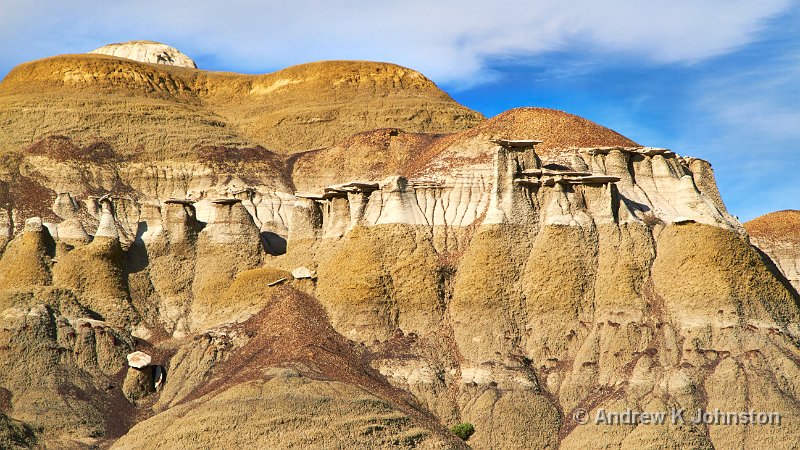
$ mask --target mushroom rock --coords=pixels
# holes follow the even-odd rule
[[[123,393],[128,400],[133,403],[148,395],[156,390],[154,379],[154,372],[153,367],[147,366],[142,368],[129,367],[124,380],[122,388]]]
[[[152,361],[152,357],[148,354],[144,352],[140,351],[136,351],[127,355],[126,358],[129,366],[133,368],[141,369],[150,365]]]
[[[43,231],[43,223],[41,218],[37,217],[26,219],[23,231],[25,233],[39,233]]]
[[[147,63],[171,65],[175,66],[191,68],[197,68],[196,63],[190,58],[175,48],[158,42],[142,40],[135,40],[122,43],[110,44],[91,51],[88,53],[113,56]]]

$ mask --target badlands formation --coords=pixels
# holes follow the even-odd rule
[[[567,448],[797,448],[800,444],[800,301],[797,291],[797,213],[788,211],[743,225],[727,212],[708,161],[638,144],[602,126],[560,111],[531,108],[511,110],[489,120],[458,104],[418,72],[390,64],[340,61],[312,63],[258,76],[200,71],[176,50],[138,41],[86,55],[63,55],[15,67],[0,87],[0,448],[104,448]],[[781,425],[723,424],[579,424],[574,411],[668,411],[672,409],[779,412]],[[466,442],[449,431],[454,424],[472,423],[475,432]],[[172,64],[159,60],[157,52],[167,52]]]

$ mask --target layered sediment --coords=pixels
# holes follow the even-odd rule
[[[233,146],[205,142],[179,157],[161,157],[147,148],[135,155],[107,142],[87,145],[69,137],[49,137],[6,159],[0,172],[0,441],[63,448],[97,445],[118,448],[161,446],[206,447],[227,443],[239,447],[566,448],[609,447],[773,448],[799,446],[800,312],[791,230],[784,218],[742,224],[726,210],[708,162],[666,149],[641,146],[603,127],[561,112],[537,109],[513,110],[464,131],[460,106],[415,130],[416,119],[404,122],[408,129],[340,130],[314,137],[316,124],[293,142],[299,146],[270,151],[251,142]],[[581,425],[572,412],[675,410],[779,411],[781,426],[701,424]],[[91,55],[80,60],[87,71],[112,65],[164,77],[154,95],[192,106],[221,96],[220,75]],[[428,81],[394,66],[334,63],[347,85],[360,86],[373,70],[376,91],[402,92],[405,99],[435,95]],[[308,69],[285,71],[288,80],[243,77],[223,88],[265,98],[298,85],[330,82],[327,68],[317,80],[290,81]],[[25,73],[50,90],[45,63],[33,63],[12,73],[0,88],[0,103],[25,92]],[[71,77],[63,95],[81,83],[120,93],[119,79]],[[447,430],[461,421],[474,425],[475,433],[464,443]],[[148,356],[147,364],[128,367],[134,351]],[[339,104],[342,117],[354,112]]]

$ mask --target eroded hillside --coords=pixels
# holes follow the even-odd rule
[[[458,105],[417,72],[387,64],[342,62],[313,63],[262,76],[224,74],[94,55],[54,57],[18,67],[0,85],[1,138],[5,147],[0,186],[0,447],[224,448],[792,448],[800,445],[800,301],[780,249],[792,239],[783,219],[742,224],[725,209],[708,162],[660,148],[643,147],[606,128],[567,113],[536,108],[515,109],[488,120]],[[576,423],[574,412],[672,410],[779,411],[780,426],[697,424],[601,425]],[[448,430],[460,421],[474,424],[475,434],[464,442]]]
[[[462,130],[475,125],[483,119],[481,115],[458,104],[432,82],[418,72],[392,64],[354,61],[329,61],[306,64],[263,75],[247,75],[205,71],[189,68],[146,63],[99,54],[57,56],[24,64],[12,70],[0,84],[0,147],[5,151],[18,149],[51,135],[66,135],[85,145],[97,139],[107,141],[122,153],[145,153],[156,159],[186,158],[195,146],[260,146],[286,153],[315,149],[330,145],[357,132],[387,127],[399,127],[408,131],[440,133]]]

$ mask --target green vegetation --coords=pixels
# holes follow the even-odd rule
[[[470,423],[460,423],[455,425],[451,428],[451,432],[460,438],[465,441],[469,439],[472,434],[474,434],[475,430],[474,426]]]

